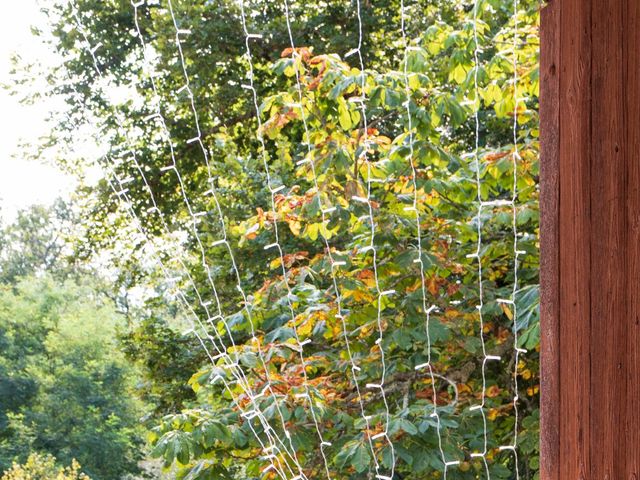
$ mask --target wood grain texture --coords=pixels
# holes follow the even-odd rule
[[[594,1],[592,2],[591,119],[590,197],[591,207],[591,222],[589,235],[591,240],[590,278],[591,286],[591,304],[590,347],[591,375],[589,391],[590,405],[591,479],[624,479],[624,461],[627,450],[622,420],[624,416],[626,352],[625,328],[626,320],[626,264],[626,161],[625,154],[623,64],[623,0]]]
[[[640,2],[636,0],[627,0],[624,12],[624,31],[623,50],[624,62],[623,83],[625,87],[624,98],[625,111],[624,122],[626,139],[624,149],[627,165],[626,203],[627,225],[627,262],[628,266],[626,290],[627,299],[626,350],[628,366],[625,373],[626,387],[626,402],[623,421],[626,441],[625,469],[623,479],[628,480],[640,480],[640,256]]]
[[[540,480],[556,480],[559,474],[559,403],[560,399],[559,370],[559,232],[559,152],[560,138],[559,79],[558,70],[560,51],[560,12],[558,0],[547,3],[541,12],[541,44],[540,61],[541,91],[540,95],[541,153],[540,167],[541,183],[540,208],[541,216],[541,236],[540,240],[541,256],[540,274],[541,318],[541,435],[540,441],[541,465]]]
[[[640,0],[553,0],[542,12],[541,87],[541,283],[542,361],[541,480],[640,480]],[[557,78],[551,72],[555,62]]]
[[[590,371],[590,326],[591,322],[590,301],[590,201],[591,111],[591,10],[589,2],[584,0],[562,0],[560,18],[560,157],[559,257],[560,279],[559,286],[560,308],[560,420],[559,479],[588,479],[590,470],[590,407],[589,403]]]

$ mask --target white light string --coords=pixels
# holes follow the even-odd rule
[[[291,437],[288,431],[275,393],[272,388],[270,376],[255,333],[246,296],[242,290],[239,273],[228,239],[224,221],[214,184],[211,178],[207,152],[202,141],[198,118],[195,108],[195,100],[191,90],[180,42],[180,35],[184,35],[186,31],[179,29],[169,1],[170,11],[176,32],[176,41],[186,85],[179,90],[187,92],[194,115],[198,136],[194,139],[188,140],[187,143],[198,142],[203,153],[209,175],[210,190],[208,192],[213,198],[215,203],[219,221],[222,228],[223,238],[214,243],[226,246],[230,254],[238,283],[237,288],[243,296],[244,308],[248,315],[252,333],[252,340],[258,347],[258,355],[265,371],[268,392],[276,404],[282,427],[289,441],[292,452],[289,451],[279,437],[274,437],[297,466],[301,470],[291,443]],[[182,188],[183,200],[194,219],[193,230],[198,242],[203,266],[207,272],[208,279],[217,301],[218,314],[212,319],[222,321],[234,348],[236,347],[230,328],[221,309],[221,305],[210,271],[202,243],[199,238],[195,220],[195,216],[192,212],[181,175],[178,169],[172,140],[164,118],[162,114],[161,100],[153,74],[149,74],[152,88],[156,101],[154,119],[158,120],[161,126],[171,153],[172,169],[175,173]],[[264,395],[265,389],[261,395],[256,395],[252,390],[248,380],[239,366],[238,359],[238,352],[236,351],[236,363],[242,379],[242,385],[251,400],[257,414],[267,425],[266,430],[271,437],[274,433],[257,404],[255,400]],[[137,9],[143,2],[133,2],[136,24],[136,30],[143,49],[145,61],[149,69],[153,69],[148,57],[148,48],[142,36],[137,20]],[[154,196],[144,176],[143,169],[135,162],[151,196]],[[162,212],[157,207],[155,200],[153,200],[155,211],[162,216]],[[217,335],[217,330],[214,325],[214,330]]]
[[[408,211],[413,211],[415,215],[416,229],[416,240],[418,251],[418,258],[413,261],[419,265],[421,285],[422,310],[426,318],[425,322],[427,341],[427,361],[415,367],[415,370],[428,369],[432,390],[433,411],[429,416],[436,419],[436,424],[439,451],[441,460],[443,464],[443,475],[446,480],[448,467],[452,464],[447,461],[443,448],[443,442],[440,416],[437,407],[437,400],[436,377],[432,363],[432,344],[430,330],[430,323],[431,313],[437,311],[436,305],[428,306],[426,284],[426,276],[423,258],[423,246],[420,211],[418,207],[418,197],[417,170],[414,159],[414,144],[413,123],[411,113],[411,94],[408,69],[410,46],[406,30],[406,19],[407,15],[405,1],[401,0],[400,6],[401,10],[401,30],[404,47],[403,72],[405,95],[406,99],[404,103],[406,110],[409,147],[409,161],[411,169],[413,192],[413,205],[404,209]]]
[[[482,200],[482,192],[481,165],[479,156],[480,144],[480,122],[479,118],[480,100],[479,84],[480,54],[482,50],[480,46],[478,31],[478,10],[480,6],[479,0],[475,0],[473,8],[474,67],[474,138],[475,142],[473,156],[476,173],[475,179],[476,187],[476,193],[477,213],[475,218],[477,231],[477,240],[475,252],[467,257],[476,259],[477,263],[478,287],[478,302],[477,309],[479,321],[479,336],[483,356],[481,368],[482,383],[481,404],[470,407],[470,411],[479,411],[482,419],[483,429],[483,444],[482,451],[470,453],[470,458],[480,458],[483,463],[487,480],[491,478],[487,459],[488,449],[488,429],[486,413],[487,379],[487,362],[492,361],[501,361],[500,356],[488,355],[484,333],[484,319],[483,315],[484,301],[483,267],[481,254],[483,237],[482,232],[483,223],[482,218],[484,206],[492,207]]]
[[[94,69],[100,78],[105,78],[99,66],[99,63],[95,55],[96,50],[99,48],[100,44],[92,47],[78,14],[74,2],[71,0],[71,4],[75,10],[74,15],[78,24],[78,27],[84,37],[87,48],[93,60]],[[273,430],[266,421],[261,411],[257,408],[252,412],[256,414],[250,418],[258,417],[263,424],[266,433],[272,444],[265,448],[269,451],[277,450],[273,444]],[[229,361],[230,357],[225,353],[223,344],[222,350],[218,349],[217,345],[211,336],[207,335],[209,339],[218,351],[217,355],[213,357],[207,352],[210,358],[217,359],[221,358],[225,361]],[[237,362],[230,361],[232,362],[226,366],[227,368],[236,378],[238,382],[240,380],[235,369],[241,370]],[[136,164],[137,168],[140,172],[147,188],[149,188],[148,183],[139,164],[138,165],[134,150],[130,150],[128,153],[132,155],[132,159]],[[122,121],[120,112],[114,108],[114,116],[118,125],[121,130],[125,130]],[[255,395],[246,387],[240,383],[239,383],[254,404],[259,397]],[[121,188],[119,191],[119,195],[126,194],[127,188],[123,189],[122,186],[125,183],[125,179],[120,182]],[[208,302],[203,302],[201,296],[197,293],[201,305],[207,312]],[[186,274],[191,282],[193,281],[186,267],[183,262],[179,260],[183,267],[185,268]],[[160,214],[162,214],[157,205],[152,197],[152,199],[155,211]],[[206,332],[206,328],[202,324],[197,316],[195,316],[202,329]],[[179,173],[176,167],[175,169],[176,173]],[[165,227],[167,222],[163,221]],[[141,5],[139,1],[137,5]],[[127,183],[130,179],[126,179]],[[128,135],[127,137],[126,137],[129,142]],[[282,477],[286,479],[286,476]]]
[[[223,238],[215,245],[225,245],[229,253],[237,283],[236,287],[243,299],[243,308],[246,312],[251,329],[252,339],[257,348],[257,352],[267,377],[267,386],[260,395],[254,395],[248,380],[238,362],[238,351],[235,361],[230,357],[215,325],[213,329],[220,343],[220,348],[216,343],[189,302],[185,293],[178,287],[179,298],[186,305],[196,322],[192,324],[192,330],[214,366],[219,359],[227,363],[226,367],[236,379],[237,383],[249,397],[255,408],[247,413],[241,408],[224,376],[216,376],[221,379],[236,405],[241,410],[256,438],[265,452],[280,452],[275,443],[279,443],[295,464],[300,473],[291,480],[306,479],[301,466],[298,461],[295,449],[291,440],[291,433],[287,430],[276,394],[273,390],[267,366],[263,356],[260,342],[256,336],[249,303],[243,288],[240,274],[231,245],[228,240],[224,217],[217,197],[208,154],[201,131],[194,96],[191,89],[184,56],[181,45],[181,36],[187,35],[190,31],[179,28],[170,0],[168,0],[169,9],[176,32],[175,36],[185,80],[185,84],[177,93],[186,92],[189,98],[197,132],[197,136],[191,139],[186,143],[198,143],[202,152],[207,169],[210,189],[207,193],[213,197],[215,205],[222,228]],[[485,346],[483,318],[483,270],[481,254],[482,244],[482,209],[498,206],[510,206],[512,210],[513,250],[514,255],[513,274],[513,287],[510,300],[498,300],[498,303],[508,303],[513,308],[513,326],[515,361],[513,376],[513,403],[515,418],[513,443],[498,447],[502,451],[512,451],[514,456],[516,479],[520,478],[519,474],[517,444],[518,440],[518,370],[519,356],[527,351],[518,347],[517,316],[516,301],[519,283],[518,279],[519,257],[526,252],[519,250],[518,239],[519,232],[517,224],[518,178],[517,168],[520,157],[518,142],[518,107],[520,100],[518,96],[518,55],[517,51],[518,31],[518,0],[514,0],[514,10],[513,69],[514,107],[513,130],[514,151],[512,156],[513,166],[513,189],[511,201],[502,200],[482,201],[481,184],[482,186],[479,152],[479,94],[478,77],[480,48],[478,38],[477,20],[478,10],[478,0],[474,2],[474,21],[473,28],[475,44],[474,56],[475,62],[474,74],[475,102],[474,116],[475,122],[475,150],[473,156],[476,169],[477,202],[478,208],[476,220],[477,228],[477,247],[475,253],[467,256],[478,260],[478,278],[479,302],[477,306],[480,324],[480,338],[484,357],[482,364],[482,402],[470,409],[480,411],[483,422],[484,447],[482,452],[471,453],[471,457],[482,458],[485,466],[487,478],[490,478],[487,460],[488,437],[485,410],[486,384],[486,362],[491,361],[499,361],[500,357],[488,355]],[[370,244],[361,251],[365,253],[372,252],[375,285],[378,296],[377,321],[379,337],[376,341],[381,354],[382,370],[380,384],[369,383],[366,387],[381,392],[385,409],[386,421],[384,432],[375,437],[386,438],[391,450],[392,460],[391,472],[389,476],[380,474],[380,468],[371,437],[369,441],[376,470],[376,478],[383,480],[392,480],[395,471],[396,453],[388,431],[391,414],[384,389],[386,372],[385,353],[383,347],[382,298],[395,292],[381,290],[378,275],[377,253],[375,243],[376,227],[372,203],[372,183],[377,180],[372,179],[372,166],[367,154],[369,144],[368,135],[368,125],[366,113],[365,75],[363,58],[361,49],[363,40],[361,9],[360,0],[357,0],[357,9],[359,32],[358,47],[347,54],[347,56],[357,53],[360,63],[361,89],[360,107],[364,125],[362,158],[367,167],[367,197],[361,200],[368,205],[369,217],[371,224]],[[410,161],[414,191],[413,206],[409,208],[415,211],[417,228],[418,260],[422,285],[422,302],[426,317],[426,325],[428,349],[428,362],[417,367],[429,369],[434,397],[434,410],[431,416],[437,419],[439,447],[444,468],[444,478],[447,478],[447,467],[461,463],[456,461],[447,462],[443,448],[439,416],[437,410],[435,380],[435,375],[431,363],[431,342],[429,328],[430,313],[435,311],[435,306],[427,307],[427,301],[425,285],[425,273],[422,258],[422,236],[420,224],[420,214],[418,209],[417,172],[414,161],[412,122],[410,108],[410,92],[407,61],[409,46],[406,36],[405,25],[405,9],[404,0],[401,0],[401,12],[402,34],[405,46],[404,59],[404,73],[406,100],[405,104],[407,112],[409,131]],[[178,169],[174,149],[165,120],[161,112],[160,99],[152,74],[150,77],[157,102],[156,112],[148,118],[158,120],[170,147],[172,164],[163,171],[173,170],[177,176],[184,202],[192,221],[192,229],[200,250],[202,266],[205,270],[215,298],[218,314],[212,317],[209,311],[212,302],[204,301],[197,289],[195,283],[182,259],[177,259],[184,269],[186,278],[192,284],[200,305],[205,311],[209,320],[219,320],[224,323],[231,342],[236,347],[231,331],[226,322],[207,260],[204,247],[198,234],[197,226],[200,218],[209,212],[194,211],[186,193],[186,189]],[[247,31],[244,5],[242,1],[242,19],[246,42],[246,47],[250,65],[249,86],[242,86],[252,91],[254,105],[259,125],[257,137],[261,145],[261,152],[269,189],[271,194],[271,204],[274,215],[274,228],[275,242],[267,247],[278,250],[282,269],[283,281],[288,291],[287,300],[292,320],[296,319],[292,301],[293,294],[288,283],[288,274],[284,259],[284,252],[279,240],[275,202],[275,190],[270,176],[267,152],[260,130],[261,122],[259,113],[257,92],[254,87],[253,67],[249,42],[250,38],[256,38],[256,34],[252,34]],[[322,234],[331,264],[331,271],[338,307],[338,317],[342,322],[348,352],[363,417],[369,430],[370,416],[365,415],[364,407],[356,374],[360,369],[355,362],[349,345],[348,334],[341,303],[341,297],[335,271],[343,262],[334,261],[329,243],[326,237]],[[329,468],[324,448],[332,445],[323,439],[321,430],[315,413],[313,401],[310,393],[306,371],[306,363],[303,353],[303,345],[307,342],[302,342],[294,325],[294,333],[299,346],[298,351],[304,375],[305,394],[299,398],[310,400],[311,412],[317,433],[320,439],[320,446],[327,477],[331,480]],[[284,433],[288,441],[291,452],[272,428],[256,404],[256,400],[265,395],[268,390],[275,403],[281,420]],[[132,216],[132,222],[142,235],[145,236],[155,255],[157,254],[155,244],[145,232],[141,221],[134,211],[126,186],[132,178],[120,179],[113,170],[112,175],[117,181],[119,189],[109,180],[110,186]],[[314,163],[311,157],[312,149],[303,103],[303,98],[299,72],[296,67],[296,79],[305,134],[306,145],[317,195],[321,211],[323,226],[327,221],[327,214],[332,208],[323,208],[322,197],[317,180]],[[153,206],[148,213],[158,213],[165,229],[171,236],[166,220],[158,207],[150,187],[133,150],[128,150],[134,163],[151,195]],[[92,46],[83,28],[76,8],[75,15],[80,30],[83,35],[94,64],[94,68],[100,78],[104,78],[95,54],[100,44]],[[278,456],[272,453],[265,458],[272,460],[270,467],[285,480],[287,479]],[[251,423],[252,418],[259,418],[270,444],[265,446]],[[298,54],[294,44],[289,15],[288,2],[285,0],[286,19],[292,48],[292,56],[295,61]],[[140,39],[147,62],[146,44],[142,38],[137,18],[137,10],[145,1],[131,2],[135,9],[137,34]],[[196,323],[206,334],[207,339],[218,352],[215,356],[210,353],[202,336],[198,334]],[[114,108],[117,125],[125,132],[120,113]],[[162,264],[162,260],[158,257],[159,265],[167,278],[171,279],[171,272]],[[291,475],[295,475],[287,462],[284,462]],[[75,7],[74,0],[70,0],[71,5]],[[124,136],[129,141],[128,135]]]
[[[237,364],[232,362],[229,357],[224,351],[219,349],[212,338],[207,332],[196,313],[190,305],[181,289],[178,286],[179,297],[189,309],[195,320],[203,330],[208,338],[213,344],[217,351],[217,355],[213,355],[209,352],[203,339],[198,333],[195,324],[191,321],[191,328],[190,332],[194,333],[213,365],[216,366],[216,361],[221,358],[226,361],[231,362],[222,367],[233,372],[233,368],[237,367]],[[255,417],[252,414],[250,417],[238,403],[233,392],[230,388],[228,383],[223,376],[217,375],[213,382],[221,379],[229,393],[234,404],[238,407],[244,418],[250,419]],[[111,187],[121,200],[127,196],[128,189],[122,187],[128,180],[117,179],[120,189],[116,189],[110,180],[109,183]],[[249,420],[248,424],[260,445],[267,451],[275,451],[272,439],[271,441],[272,445],[266,446],[259,437]],[[175,283],[175,279],[160,261],[159,264],[162,268],[163,272],[169,283]],[[199,296],[197,289],[191,278],[187,267],[180,261],[186,274],[189,278],[196,293]],[[283,479],[288,478],[282,472],[282,468],[272,464],[270,467],[278,472]],[[142,229],[140,220],[134,215],[135,224],[141,233],[145,235]],[[131,201],[122,201],[130,211],[133,211]],[[147,242],[155,252],[157,249],[147,235]],[[261,423],[265,428],[265,421],[261,418]],[[238,382],[237,374],[235,382]],[[114,172],[112,175],[117,178]],[[278,458],[277,463],[281,464]]]
[[[291,451],[289,452],[299,472],[299,477],[306,478],[297,457],[296,451],[293,445],[291,434],[286,426],[280,403],[273,388],[271,378],[259,339],[257,338],[250,307],[250,303],[242,285],[242,281],[233,250],[227,237],[227,233],[224,227],[224,219],[218,199],[208,154],[203,142],[195,100],[191,87],[181,42],[181,35],[188,35],[191,31],[180,28],[174,11],[172,1],[167,0],[169,11],[175,30],[175,37],[185,84],[177,93],[185,92],[189,99],[197,132],[197,136],[187,142],[192,143],[196,142],[199,146],[206,165],[210,191],[214,199],[218,216],[223,228],[223,238],[219,242],[227,248],[236,280],[236,288],[242,297],[244,306],[251,332],[252,340],[256,347],[259,360],[265,372],[266,384],[267,389],[276,407],[276,411],[280,421],[281,427],[288,441]],[[284,447],[284,442],[280,442]]]
[[[222,340],[218,337],[222,347],[217,346],[214,339],[209,335],[206,328],[202,323],[199,317],[187,299],[187,296],[176,282],[182,278],[182,274],[187,277],[188,282],[198,298],[201,306],[203,302],[201,296],[191,275],[180,255],[179,251],[174,253],[176,259],[181,266],[183,272],[180,277],[176,279],[175,274],[172,274],[159,257],[158,252],[163,249],[155,246],[150,234],[145,232],[141,221],[133,209],[131,200],[128,196],[128,189],[124,188],[125,180],[119,178],[113,169],[107,166],[107,168],[118,184],[119,188],[115,187],[112,181],[107,178],[110,186],[132,217],[132,223],[145,238],[146,242],[151,248],[151,252],[169,284],[173,285],[178,294],[179,299],[183,302],[195,320],[195,324],[191,319],[191,328],[187,333],[194,333],[214,367],[217,367],[216,361],[222,359],[226,364],[221,367],[230,372],[235,378],[235,382],[253,399],[252,395],[248,390],[235,370],[238,366],[237,361],[233,361],[226,352]],[[234,392],[230,389],[229,384],[223,376],[217,375],[212,381],[222,380],[231,397],[233,402],[240,410],[245,418],[249,419],[257,416],[264,427],[268,425],[263,415],[250,415],[241,408],[235,396]],[[217,353],[213,354],[209,351],[202,337],[197,330],[198,326],[204,331],[208,340],[212,343]],[[266,447],[256,433],[256,438],[264,449],[270,451],[277,451],[273,443]],[[248,422],[250,429],[255,432],[253,426]],[[267,434],[269,429],[265,428]]]
[[[375,286],[377,293],[377,315],[376,319],[379,337],[375,342],[380,351],[382,370],[379,384],[367,384],[367,387],[380,391],[385,410],[384,437],[389,445],[391,456],[391,466],[389,475],[380,474],[380,466],[376,461],[376,477],[381,480],[390,480],[394,478],[396,463],[396,454],[394,445],[388,433],[391,415],[384,387],[385,385],[387,366],[385,360],[385,352],[383,347],[382,302],[383,297],[390,295],[396,292],[382,290],[379,280],[378,269],[378,253],[375,245],[376,225],[372,202],[372,187],[373,183],[371,162],[368,157],[368,121],[366,111],[366,77],[362,53],[363,35],[363,27],[361,7],[361,0],[356,0],[358,27],[358,47],[347,54],[357,54],[360,68],[361,84],[360,112],[363,122],[363,147],[361,157],[367,168],[367,195],[365,200],[368,207],[368,213],[370,224],[370,242],[363,253],[371,252]]]
[[[76,9],[74,15],[79,29],[82,34],[87,45],[87,49],[92,58],[93,64],[93,68],[101,79],[105,78],[100,67],[95,53],[99,45],[92,48],[91,45]],[[137,168],[141,173],[146,187],[149,191],[151,200],[153,204],[151,211],[157,211],[161,214],[146,178],[142,173],[142,169],[138,163],[134,150],[128,150],[126,153],[131,156],[120,162],[129,160],[134,162]],[[121,132],[125,132],[124,123],[121,115],[114,107],[114,117],[118,127]],[[129,189],[124,187],[135,179],[131,178],[117,180],[120,186],[119,194],[125,194]],[[209,304],[203,300],[202,296],[197,292],[198,299],[201,306],[209,316],[208,308]],[[193,280],[180,256],[176,257],[181,265],[187,272],[191,283]],[[166,233],[171,237],[171,233],[164,217],[161,215],[161,219],[165,228]],[[128,143],[131,143],[126,133],[122,135],[126,138]],[[71,5],[75,8],[75,5],[72,1]],[[111,161],[115,165],[119,162]]]
[[[311,415],[316,433],[320,441],[320,452],[323,459],[324,467],[327,478],[331,480],[331,475],[325,451],[332,444],[324,439],[314,407],[314,401],[309,387],[307,371],[307,365],[304,355],[304,345],[311,340],[301,341],[295,323],[296,317],[292,301],[293,293],[289,285],[289,273],[286,266],[284,255],[284,250],[280,242],[276,203],[276,192],[282,188],[274,186],[270,171],[268,153],[262,132],[262,119],[261,119],[257,92],[255,88],[253,59],[250,44],[253,35],[248,31],[246,19],[244,0],[240,0],[242,26],[245,37],[246,55],[249,67],[248,76],[249,84],[242,86],[251,92],[257,125],[256,137],[260,144],[260,153],[267,181],[267,187],[270,193],[271,209],[273,221],[274,242],[266,246],[266,250],[277,249],[283,281],[285,287],[287,291],[287,303],[295,337],[300,364],[302,369],[304,393],[301,397],[309,402]]]
[[[155,259],[155,263],[159,265],[168,283],[173,285],[177,292],[180,299],[193,317],[190,321],[191,325],[190,333],[195,335],[213,366],[217,366],[215,362],[220,359],[231,363],[223,367],[233,372],[234,363],[225,352],[217,347],[213,338],[208,334],[207,330],[201,322],[199,317],[189,302],[185,293],[177,286],[175,276],[164,265],[157,252],[162,249],[156,247],[150,237],[143,229],[142,223],[133,210],[132,203],[128,195],[128,189],[124,186],[129,183],[129,179],[120,179],[111,166],[105,165],[118,184],[118,189],[108,177],[105,177],[114,193],[125,207],[132,218],[132,223],[143,237],[151,248],[151,254]],[[202,300],[188,269],[178,254],[176,258],[179,262],[196,294],[202,307]],[[238,404],[233,391],[224,377],[219,375],[213,381],[222,380],[235,405],[244,413],[244,409]],[[195,323],[203,330],[207,338],[215,347],[218,354],[212,355],[209,351],[203,338],[198,332]],[[263,448],[270,450],[274,447],[265,446],[250,422],[248,422],[249,427],[255,435],[257,440]],[[108,158],[105,158],[111,163],[116,163]],[[86,42],[88,42],[87,36],[83,33]],[[285,480],[287,476],[281,475]],[[80,20],[76,14],[76,20]],[[82,28],[80,23],[78,28]],[[94,68],[98,64],[94,63]],[[235,382],[239,380],[237,376]]]
[[[337,260],[333,257],[332,247],[326,236],[321,232],[321,236],[324,242],[327,255],[329,259],[331,278],[336,297],[336,318],[340,321],[343,332],[348,357],[350,364],[351,375],[356,392],[360,413],[366,428],[366,432],[370,431],[372,417],[366,414],[358,375],[361,369],[357,364],[354,357],[349,338],[349,332],[346,322],[346,312],[342,304],[342,296],[336,273],[345,262]],[[314,162],[312,158],[312,151],[309,132],[303,102],[303,96],[299,70],[295,67],[295,74],[299,105],[304,131],[310,170],[318,204],[320,208],[322,225],[326,225],[329,220],[327,215],[336,208],[329,204],[325,205],[321,192]],[[292,51],[292,60],[296,62],[297,53],[291,25],[288,0],[284,0],[285,14],[286,23]],[[372,436],[367,434],[367,438],[372,457],[377,471],[378,463]]]
[[[517,170],[520,157],[518,142],[518,106],[520,101],[518,87],[519,78],[518,71],[518,39],[519,35],[518,6],[518,0],[513,0],[513,12],[514,26],[512,59],[513,63],[513,95],[514,101],[513,124],[513,135],[514,151],[512,157],[513,179],[512,204],[512,217],[513,251],[514,256],[513,265],[513,285],[510,302],[513,310],[513,347],[515,355],[513,377],[513,397],[512,402],[514,410],[514,421],[513,442],[509,445],[499,446],[500,451],[509,451],[513,452],[516,480],[520,480],[518,453],[517,449],[518,443],[518,428],[519,416],[518,403],[519,399],[518,372],[519,357],[521,353],[526,353],[526,350],[519,348],[518,344],[517,317],[517,304],[519,257],[527,252],[519,250],[518,240],[517,213],[518,189],[518,175]]]
[[[145,2],[144,1],[132,2],[134,13],[135,35],[138,39],[142,48],[145,65],[149,70],[148,74],[152,89],[154,100],[152,107],[154,112],[145,119],[159,123],[165,141],[168,145],[171,159],[171,165],[162,168],[165,172],[174,171],[180,186],[182,199],[191,218],[191,228],[199,248],[202,268],[206,271],[207,278],[216,302],[217,315],[212,316],[209,310],[210,302],[204,302],[197,288],[195,290],[201,305],[205,310],[209,323],[218,320],[223,322],[234,350],[236,345],[221,308],[221,303],[214,280],[211,275],[211,267],[208,263],[203,244],[197,230],[198,220],[202,212],[195,212],[187,195],[184,181],[178,169],[174,143],[162,112],[162,102],[154,76],[153,67],[149,57],[148,47],[143,37],[138,20],[138,9]],[[157,214],[167,234],[171,235],[168,223],[164,215],[158,206],[155,196],[145,175],[144,170],[137,160],[137,156],[133,153],[131,157],[148,193],[153,206],[148,210],[149,214]],[[195,283],[189,274],[190,282]],[[188,273],[188,268],[184,264],[183,266]],[[236,351],[236,362],[238,359],[238,352]],[[212,325],[217,334],[217,329]],[[222,226],[224,230],[224,222]]]
[[[143,235],[151,249],[151,256],[154,257],[155,262],[160,268],[165,278],[171,278],[172,274],[164,264],[157,252],[157,248],[153,243],[149,236],[144,230],[142,223],[133,209],[128,193],[122,189],[122,182],[113,170],[109,169],[111,174],[116,180],[120,186],[120,189],[116,188],[113,182],[107,178],[110,187],[123,205],[131,218],[132,223],[142,236]],[[230,385],[224,376],[218,374],[210,383],[214,383],[221,380],[225,388],[229,394],[234,404],[239,410],[244,418],[248,420],[247,424],[263,450],[267,452],[278,451],[272,440],[268,446],[264,443],[250,421],[253,416],[241,407]],[[201,324],[199,317],[187,299],[187,297],[180,287],[175,286],[178,297],[190,315],[188,315],[191,326],[191,331],[196,337],[212,364],[215,366],[217,358],[220,354],[213,356],[209,351],[205,342],[198,332],[195,323]],[[271,460],[270,467],[284,480],[288,479],[282,468],[282,463],[278,457],[274,455],[267,459]],[[260,418],[263,428],[265,428],[264,418]],[[274,460],[279,465],[274,465]],[[193,287],[195,290],[195,283]]]

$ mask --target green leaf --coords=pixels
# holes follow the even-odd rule
[[[363,444],[359,444],[351,458],[352,464],[356,471],[356,472],[361,473],[365,471],[369,466],[371,458],[369,451],[369,447]]]

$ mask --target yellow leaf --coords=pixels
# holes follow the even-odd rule
[[[302,337],[306,337],[310,335],[313,329],[314,325],[314,323],[313,318],[310,318],[300,326],[297,329],[297,331],[298,335]]]
[[[306,235],[313,241],[317,240],[318,236],[319,228],[319,224],[308,224],[305,230]]]
[[[299,236],[301,231],[301,223],[298,221],[290,221],[288,224],[291,231],[295,236]]]
[[[452,77],[458,84],[462,84],[466,78],[467,74],[467,73],[463,66],[462,65],[458,65],[453,71],[452,73]]]
[[[282,258],[278,257],[276,258],[270,262],[270,268],[273,269],[274,269],[280,266],[281,264],[281,259]]]
[[[509,320],[513,320],[513,314],[510,308],[506,304],[502,303],[500,303],[501,308]]]
[[[409,87],[413,90],[417,90],[420,86],[420,82],[417,74],[415,73],[411,73],[408,78],[409,82]]]
[[[293,77],[296,73],[296,70],[294,66],[293,65],[289,65],[285,68],[284,72],[285,76],[289,77]]]
[[[318,224],[319,226],[319,232],[324,238],[329,239],[338,231],[339,227],[338,225],[337,227],[333,229],[329,229],[326,224]]]

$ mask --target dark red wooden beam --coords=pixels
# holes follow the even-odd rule
[[[560,35],[559,10],[557,3],[551,3],[541,11],[540,93],[541,157],[540,213],[541,217],[541,267],[540,271],[541,295],[541,434],[540,442],[541,461],[541,479],[546,480],[557,480],[559,473],[559,403],[560,399],[559,382],[559,243],[559,133],[560,129],[559,88]]]
[[[542,12],[541,27],[541,319],[542,325],[541,480],[640,480],[640,0],[551,0]]]

